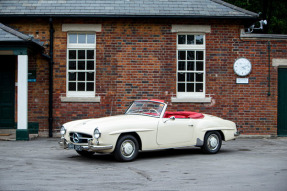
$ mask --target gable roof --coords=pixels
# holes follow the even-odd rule
[[[30,42],[35,45],[42,47],[43,45],[43,43],[33,38],[18,31],[0,23],[0,42],[12,42],[21,43]]]
[[[254,19],[258,19],[258,14],[248,11],[232,5],[220,0],[26,0],[22,1],[16,0],[1,0],[0,3],[1,10],[0,11],[0,16],[9,17],[26,16],[31,17],[35,16],[48,17],[70,17],[74,16],[81,17],[160,17],[164,18],[168,17],[183,18],[233,18]]]

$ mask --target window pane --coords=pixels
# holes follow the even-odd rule
[[[93,34],[87,34],[87,43],[90,44],[94,44],[95,42],[95,35]]]
[[[187,44],[194,44],[194,35],[187,35]]]
[[[197,51],[196,54],[196,60],[203,60],[203,51]]]
[[[69,81],[76,81],[76,73],[74,72],[69,72]]]
[[[78,75],[78,81],[85,81],[85,72],[79,72]]]
[[[69,70],[76,70],[76,61],[69,61]]]
[[[78,59],[85,59],[85,50],[78,50]]]
[[[178,92],[185,92],[185,83],[178,83]]]
[[[194,73],[187,73],[187,82],[194,82]]]
[[[178,44],[186,44],[186,42],[184,41],[186,41],[185,37],[187,36],[185,35],[178,35]]]
[[[205,35],[201,34],[193,35],[195,34],[187,34],[185,35],[178,35],[177,64],[177,91],[181,93],[180,96],[192,96],[196,92],[204,92],[205,83],[204,78],[205,72],[205,48],[201,45],[205,45]],[[191,94],[183,94],[183,92],[189,93]]]
[[[78,91],[85,91],[85,83],[80,82],[79,84],[78,82]]]
[[[85,70],[85,61],[78,61],[78,70]]]
[[[185,82],[185,73],[178,73],[178,82]]]
[[[203,71],[204,66],[203,68],[203,62],[199,61],[200,62],[196,62],[196,70],[199,71]]]
[[[94,50],[87,50],[87,59],[94,59]]]
[[[203,35],[196,35],[196,44],[200,45],[204,43],[203,40],[204,42],[203,38]]]
[[[87,70],[94,70],[94,61],[87,61]]]
[[[185,64],[186,66],[185,61],[179,61],[178,64],[178,70],[184,70],[185,72]]]
[[[187,64],[187,70],[190,71],[194,71],[194,62],[188,61]]]
[[[196,73],[196,82],[203,82],[203,73]]]
[[[69,34],[69,43],[77,43],[77,34]]]
[[[186,60],[186,51],[178,51],[178,60]]]
[[[76,91],[76,83],[74,82],[69,82],[69,88],[68,86],[69,91]]]
[[[187,60],[194,60],[195,56],[194,57],[195,53],[194,51],[187,51]]]
[[[87,81],[94,81],[94,72],[88,72],[87,75]]]
[[[188,83],[187,86],[187,92],[194,92],[194,83]]]
[[[203,84],[201,83],[196,83],[196,92],[203,92]]]
[[[94,91],[94,83],[89,83],[91,82],[87,83],[87,91]]]
[[[86,34],[78,34],[78,43],[85,44],[86,44]]]
[[[69,59],[76,59],[76,50],[69,50]]]

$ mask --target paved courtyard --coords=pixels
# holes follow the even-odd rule
[[[59,148],[57,143],[58,139],[50,138],[38,138],[32,141],[0,141],[0,191],[27,191],[83,190],[150,190],[159,191],[190,190],[237,191],[287,191],[287,138],[267,139],[239,139],[235,141],[223,143],[221,152],[215,155],[210,155],[202,154],[200,150],[196,148],[188,149],[178,149],[140,153],[139,157],[136,161],[128,163],[117,163],[111,155],[96,155],[91,158],[85,158],[78,156],[76,152],[72,150],[63,150]]]

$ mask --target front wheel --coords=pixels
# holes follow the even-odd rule
[[[222,139],[220,133],[216,131],[210,131],[212,132],[207,132],[204,139],[204,145],[201,147],[204,153],[211,154],[215,154],[220,150],[222,143]]]
[[[115,152],[114,150],[114,155],[116,160],[124,162],[128,162],[134,160],[138,155],[139,145],[137,140],[134,136],[130,135],[126,135],[121,137],[120,137],[116,145]]]

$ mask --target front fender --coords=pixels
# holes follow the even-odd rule
[[[139,140],[141,143],[141,149],[144,150],[149,150],[157,148],[158,146],[156,142],[156,130],[154,129],[147,129],[141,128],[143,129],[132,129],[120,130],[114,131],[109,133],[110,136],[117,136],[118,139],[122,134],[132,134],[136,133],[138,136]]]

